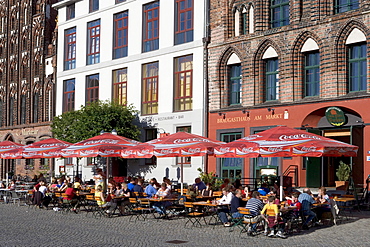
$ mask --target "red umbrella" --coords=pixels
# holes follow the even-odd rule
[[[221,145],[215,148],[215,156],[218,157],[280,157],[301,156],[310,157],[333,156],[356,156],[359,147],[342,142],[321,136],[301,130],[294,129],[283,126],[278,126],[234,141],[226,144]]]
[[[207,138],[197,135],[185,132],[178,132],[165,137],[152,140],[145,143],[132,148],[128,148],[128,149],[121,152],[122,157],[146,158],[150,157],[154,155],[158,157],[181,157],[200,156],[204,156],[208,154],[213,154],[213,149],[221,144],[225,144],[223,142]]]
[[[65,148],[73,144],[71,143],[53,138],[48,138],[25,146],[21,146],[17,148],[12,149],[2,154],[3,158],[10,159],[16,159],[27,158],[31,159],[42,158],[57,158],[61,157],[61,149]]]
[[[57,158],[62,157],[61,152],[62,148],[63,149],[73,144],[71,143],[53,138],[48,138],[28,145],[23,147],[24,151],[23,152],[23,157],[26,158]]]
[[[1,158],[6,159],[12,159],[12,153],[9,153],[10,150],[16,149],[24,146],[23,144],[17,143],[10,141],[4,141],[0,142],[0,154]]]
[[[126,148],[134,146],[140,143],[140,142],[134,140],[109,133],[105,133],[100,135],[87,139],[72,145],[66,148],[62,149],[62,157],[95,157],[99,156],[106,157],[121,157],[121,151]]]

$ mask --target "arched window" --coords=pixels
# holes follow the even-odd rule
[[[306,97],[315,96],[319,96],[320,90],[320,57],[319,48],[317,44],[313,39],[309,38],[304,44],[301,50],[304,59],[303,66],[303,73],[304,91],[303,96]]]
[[[37,123],[39,120],[39,101],[40,95],[39,91],[35,91],[37,92],[34,92],[33,101],[33,123]]]
[[[240,12],[237,10],[235,10],[234,17],[234,34],[236,37],[239,36],[240,32]]]
[[[278,55],[274,48],[270,46],[265,52],[262,58],[264,61],[264,79],[265,77],[264,86],[264,100],[266,101],[270,101],[279,100],[279,92],[280,88],[279,87],[279,64]]]
[[[366,37],[363,32],[356,28],[354,28],[347,38],[346,43],[348,51],[348,92],[363,91],[367,91],[367,48]]]
[[[242,75],[241,62],[238,56],[234,53],[230,57],[227,63],[228,79],[229,79],[228,86],[228,105],[233,105],[242,103],[241,102],[241,89]]]
[[[251,5],[249,9],[249,33],[254,33],[254,7]]]

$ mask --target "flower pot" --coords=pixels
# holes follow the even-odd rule
[[[347,191],[349,184],[349,182],[347,181],[335,181],[336,186],[336,190],[342,190]]]

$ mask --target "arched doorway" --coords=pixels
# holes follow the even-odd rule
[[[340,141],[358,146],[359,146],[358,157],[326,157],[318,158],[310,157],[304,158],[303,165],[304,169],[306,169],[306,186],[311,187],[327,186],[328,187],[335,187],[335,182],[337,178],[335,174],[341,160],[345,163],[352,165],[352,169],[353,179],[355,183],[363,183],[363,161],[361,156],[363,144],[363,122],[360,114],[348,108],[340,106],[340,107],[335,106],[333,107],[327,107],[318,109],[312,112],[306,117],[302,123],[302,127],[306,128],[307,131]],[[336,114],[343,119],[343,122],[333,122],[331,112],[336,118]]]

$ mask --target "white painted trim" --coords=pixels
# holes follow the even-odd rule
[[[354,28],[351,32],[347,38],[346,43],[347,45],[350,44],[362,42],[366,41],[366,37],[362,31],[357,28]]]
[[[236,64],[240,64],[241,62],[238,56],[234,53],[230,56],[230,57],[227,62],[227,65]]]
[[[319,48],[317,44],[312,38],[308,38],[304,44],[301,50],[301,52],[306,52],[310,51],[319,50]]]
[[[270,46],[265,52],[262,58],[263,59],[267,59],[271,58],[278,57],[278,55],[274,48]]]

